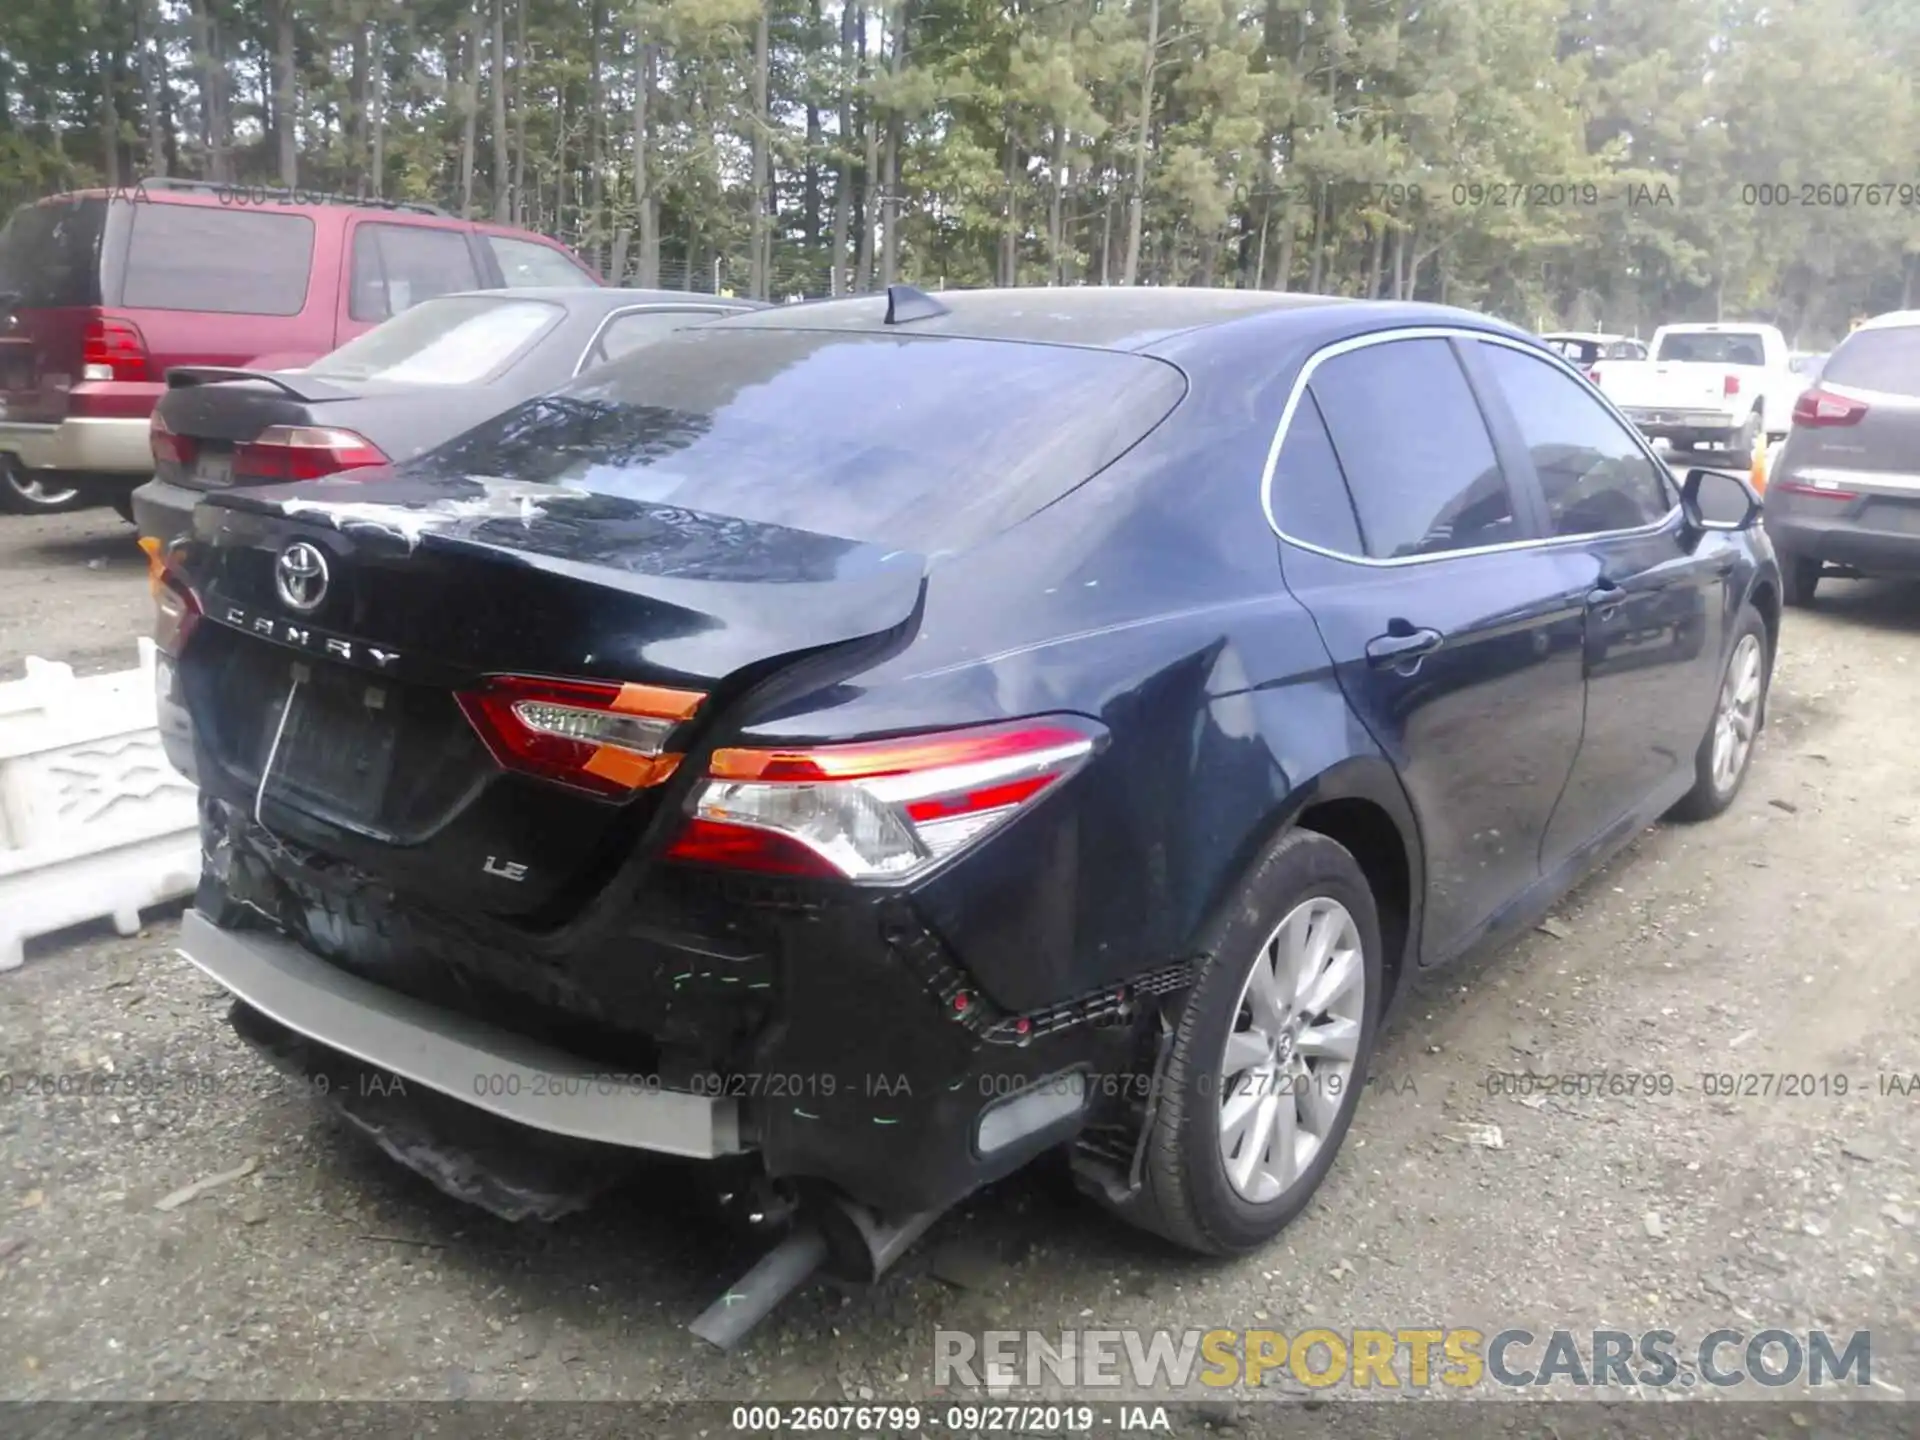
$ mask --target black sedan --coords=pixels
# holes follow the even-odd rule
[[[1381,1022],[1416,972],[1518,931],[1659,816],[1711,817],[1734,801],[1763,723],[1782,583],[1744,479],[1696,469],[1683,485],[1574,367],[1503,323],[1441,307],[1179,289],[891,294],[766,311],[700,326],[486,424],[385,480],[234,490],[202,505],[162,575],[162,706],[170,756],[203,786],[206,875],[181,951],[237,995],[236,1025],[285,1063],[399,1074],[452,1113],[520,1137],[478,1162],[450,1116],[411,1117],[434,1142],[389,1143],[455,1191],[524,1211],[478,1175],[560,1136],[606,1153],[673,1152],[747,1167],[759,1211],[822,1226],[852,1266],[876,1271],[941,1208],[1059,1146],[1094,1199],[1197,1252],[1244,1252],[1273,1238],[1325,1178],[1356,1110]],[[805,1244],[732,1297],[740,1316],[805,1268]]]
[[[156,477],[133,493],[134,518],[142,537],[163,542],[190,529],[191,509],[205,493],[230,486],[315,478],[410,459],[493,416],[676,329],[753,307],[746,302],[662,291],[571,287],[453,294],[425,300],[297,371],[175,367],[150,425]]]

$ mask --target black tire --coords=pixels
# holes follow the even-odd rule
[[[1722,814],[1737,796],[1751,767],[1758,734],[1766,712],[1772,660],[1767,632],[1760,614],[1750,603],[1744,606],[1737,621],[1721,686],[1716,692],[1714,711],[1695,756],[1695,785],[1669,813],[1669,819],[1696,823]],[[1747,746],[1730,778],[1716,774],[1715,761],[1716,740],[1736,668],[1741,665],[1743,648],[1749,637],[1756,642],[1758,658],[1758,688],[1749,719],[1751,727]]]
[[[1360,866],[1342,845],[1315,832],[1291,831],[1272,844],[1252,868],[1215,927],[1203,969],[1185,1001],[1166,1068],[1159,1106],[1147,1137],[1142,1190],[1118,1209],[1124,1218],[1194,1252],[1211,1255],[1241,1254],[1268,1242],[1303,1211],[1334,1162],[1360,1099],[1382,1005],[1382,945],[1376,903]],[[1250,971],[1283,919],[1303,902],[1322,897],[1338,901],[1354,921],[1360,944],[1365,990],[1356,1057],[1318,1151],[1289,1186],[1265,1203],[1253,1203],[1233,1188],[1220,1150],[1221,1063]]]
[[[114,511],[129,524],[137,524],[130,491],[115,491],[109,498],[108,502]]]
[[[52,514],[78,509],[89,502],[83,487],[65,485],[55,476],[28,470],[12,454],[0,454],[0,511],[21,514]]]
[[[1785,555],[1780,557],[1783,578],[1784,602],[1787,606],[1802,607],[1812,605],[1823,569],[1822,561],[1807,557]]]

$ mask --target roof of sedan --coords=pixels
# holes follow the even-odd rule
[[[517,286],[505,289],[480,289],[458,292],[461,296],[477,296],[505,301],[523,299],[552,302],[596,310],[611,310],[630,305],[697,305],[703,308],[722,307],[742,311],[761,309],[760,303],[737,298],[674,290],[562,285],[558,286]]]
[[[1187,287],[1086,287],[940,291],[928,297],[944,310],[887,326],[887,293],[779,306],[714,322],[718,328],[824,329],[1061,343],[1117,349],[1137,349],[1174,334],[1220,324],[1258,313],[1351,304],[1339,297],[1249,290]]]

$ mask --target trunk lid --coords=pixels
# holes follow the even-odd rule
[[[536,483],[402,478],[233,489],[201,503],[181,563],[207,614],[179,667],[190,710],[221,787],[281,838],[345,859],[384,882],[444,905],[531,916],[564,893],[588,893],[630,849],[676,785],[650,787],[619,803],[499,767],[454,698],[494,674],[694,689],[710,697],[670,745],[681,753],[744,688],[799,657],[906,626],[918,610],[925,563],[921,555],[799,530]],[[301,541],[324,556],[327,583],[317,602],[297,613],[275,582],[280,557]]]

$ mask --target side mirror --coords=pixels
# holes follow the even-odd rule
[[[1746,479],[1733,473],[1703,468],[1689,470],[1682,487],[1682,504],[1687,519],[1694,528],[1705,531],[1739,531],[1749,529],[1760,520],[1761,500]]]

